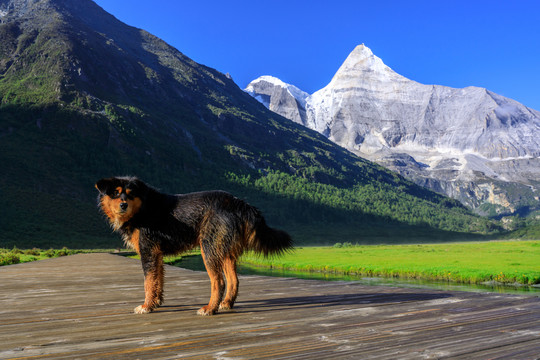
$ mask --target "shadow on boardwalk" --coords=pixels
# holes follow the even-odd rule
[[[242,309],[247,308],[256,310],[267,308],[286,307],[293,307],[306,309],[324,307],[339,307],[351,305],[384,304],[427,301],[452,297],[454,295],[447,293],[407,293],[395,293],[397,294],[385,293],[360,294],[356,293],[332,295],[304,296],[287,297],[263,300],[242,301]]]

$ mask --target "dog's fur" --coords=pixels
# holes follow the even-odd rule
[[[126,245],[134,249],[140,256],[144,274],[145,303],[135,308],[135,313],[142,314],[151,312],[163,302],[163,285],[164,279],[163,256],[177,254],[199,246],[211,283],[211,295],[209,303],[197,312],[201,315],[213,315],[220,309],[232,309],[238,293],[238,279],[236,269],[236,264],[243,251],[249,249],[266,256],[270,254],[280,254],[292,248],[292,241],[288,233],[268,227],[259,211],[243,201],[223,191],[212,191],[175,195],[170,195],[161,193],[134,177],[115,177],[99,180],[95,186],[99,191],[98,206],[108,219],[114,230],[120,232]],[[226,279],[226,295],[223,300]]]

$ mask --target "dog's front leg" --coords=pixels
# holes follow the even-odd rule
[[[162,304],[163,298],[164,266],[163,268],[163,255],[159,247],[155,246],[150,249],[141,249],[141,260],[144,274],[144,278],[145,299],[144,304],[139,306],[134,309],[134,312],[138,314],[143,314],[151,312]]]

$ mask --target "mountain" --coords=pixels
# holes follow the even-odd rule
[[[433,240],[461,237],[498,231],[496,225],[471,213],[455,201],[426,190],[379,166],[355,155],[336,145],[320,134],[288,120],[267,109],[237,86],[229,76],[195,62],[163,41],[143,30],[124,24],[89,0],[0,0],[0,165],[0,195],[3,200],[0,210],[0,247],[109,247],[122,246],[97,212],[95,180],[112,175],[136,175],[165,192],[174,193],[214,189],[227,190],[261,208],[269,223],[289,231],[298,243],[330,243],[347,239],[352,242],[387,241],[409,241],[414,238]]]
[[[309,94],[292,85],[283,82],[275,77],[267,76],[262,76],[247,86],[245,90],[246,91],[269,109],[297,123],[305,125],[304,121],[306,118],[306,100]]]
[[[245,90],[256,97],[269,96],[266,100],[275,106],[269,109],[319,132],[338,144],[357,154],[398,172],[416,183],[452,197],[484,214],[512,213],[539,207],[540,171],[540,112],[478,86],[459,89],[436,85],[424,85],[403,77],[392,70],[366,46],[360,45],[352,51],[327,86],[311,95],[298,99],[296,112],[301,116],[291,117],[294,93],[283,94],[276,88],[285,88],[277,78],[271,87],[265,76],[251,82]],[[275,105],[279,103],[290,104],[284,108]]]

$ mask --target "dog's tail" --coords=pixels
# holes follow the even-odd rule
[[[252,234],[250,241],[250,249],[257,253],[262,254],[266,257],[270,255],[281,255],[293,249],[293,241],[289,234],[281,230],[269,227],[263,219],[262,219],[257,225]]]

